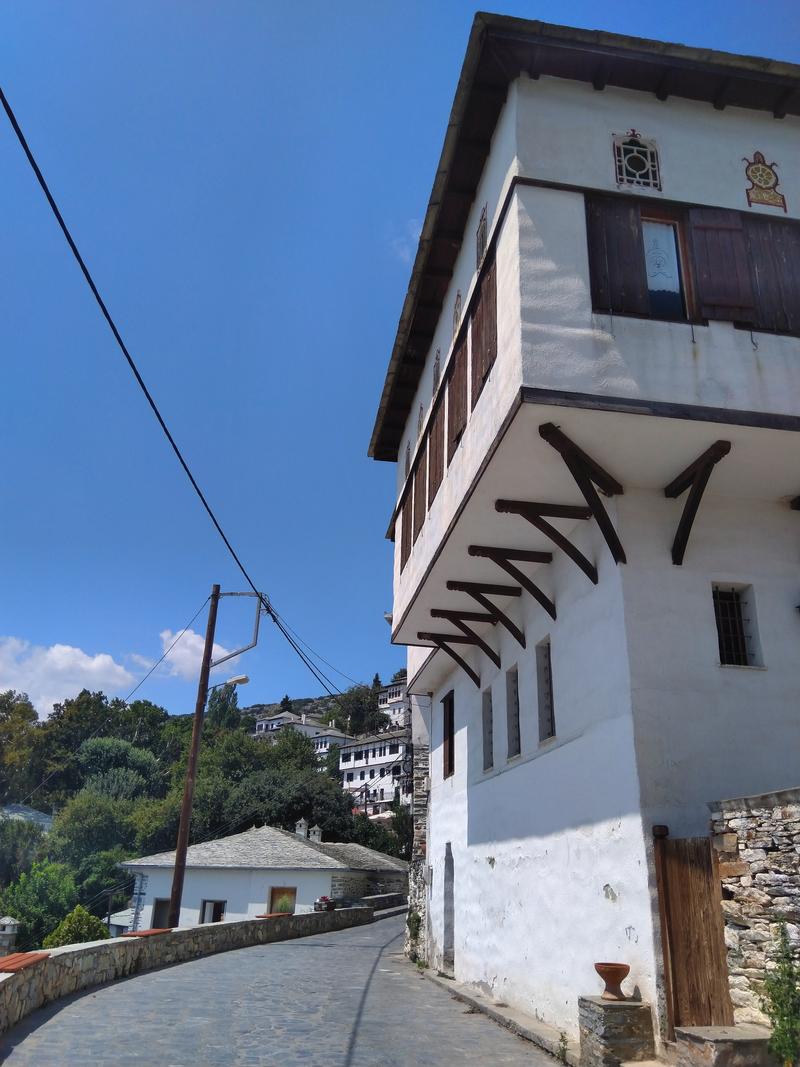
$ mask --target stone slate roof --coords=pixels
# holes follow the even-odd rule
[[[187,851],[187,868],[198,868],[372,870],[405,871],[408,865],[403,861],[355,844],[314,842],[278,828],[263,826],[230,836],[190,846]],[[123,863],[122,867],[174,867],[175,852],[169,851],[129,860]]]
[[[27,821],[35,823],[41,827],[45,832],[49,832],[52,827],[53,820],[53,816],[42,812],[23,804],[12,803],[0,806],[0,818],[6,818]]]

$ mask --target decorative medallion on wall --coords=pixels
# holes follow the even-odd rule
[[[614,135],[613,143],[617,184],[661,189],[660,168],[657,148],[654,141],[642,138],[634,128],[624,135]]]
[[[749,206],[756,204],[777,207],[787,211],[785,198],[777,189],[779,182],[775,162],[767,164],[764,155],[759,151],[755,151],[752,160],[742,158],[746,164],[745,173],[751,185],[746,191]]]

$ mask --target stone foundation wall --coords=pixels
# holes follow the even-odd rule
[[[800,953],[800,788],[769,794],[720,802],[712,806],[713,843],[717,851],[722,886],[731,998],[736,1023],[768,1023],[760,1007],[765,969],[769,969],[780,921],[786,921],[790,938]]]
[[[367,895],[370,891],[369,879],[366,874],[344,872],[346,873],[333,873],[331,879],[331,896],[337,900],[344,898],[356,899]]]
[[[5,1031],[34,1010],[65,995],[137,973],[219,952],[347,928],[373,922],[373,910],[367,906],[327,912],[282,916],[278,918],[209,924],[179,929],[158,936],[119,938],[52,949],[49,958],[15,974],[0,974],[0,1032]]]
[[[413,789],[412,814],[414,831],[411,860],[408,875],[408,916],[419,915],[419,931],[417,937],[412,940],[408,926],[406,931],[405,952],[409,957],[427,961],[428,945],[427,886],[427,826],[430,759],[429,746],[415,742],[413,762]]]

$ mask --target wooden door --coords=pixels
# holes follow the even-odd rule
[[[275,913],[279,901],[283,902],[288,899],[291,903],[291,911],[293,914],[296,904],[297,887],[272,887],[270,891],[269,908],[269,913]],[[287,912],[289,913],[287,909],[281,908]]]
[[[733,1025],[733,1013],[730,997],[721,898],[721,886],[710,838],[673,839],[663,836],[655,839],[656,863],[670,1028],[670,1037],[675,1026]]]

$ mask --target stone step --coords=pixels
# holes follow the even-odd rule
[[[739,1024],[730,1026],[675,1027],[676,1067],[777,1067],[777,1062],[767,1049],[770,1032],[767,1028],[753,1024]]]

